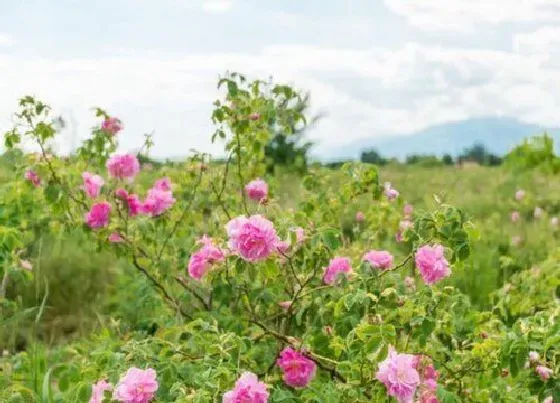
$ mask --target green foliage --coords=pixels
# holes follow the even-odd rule
[[[541,136],[537,136],[527,139],[508,153],[505,158],[505,162],[507,167],[515,171],[523,171],[537,169],[545,173],[555,174],[560,172],[560,159],[554,154],[554,140],[545,133]]]

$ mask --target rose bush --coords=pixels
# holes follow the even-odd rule
[[[302,196],[297,208],[287,209],[275,199],[274,178],[266,178],[264,150],[272,135],[271,127],[287,132],[306,121],[295,105],[302,96],[290,87],[258,81],[250,82],[236,73],[219,80],[225,100],[216,101],[212,117],[217,129],[211,140],[225,142],[226,161],[214,164],[206,154],[196,154],[177,169],[164,170],[156,180],[140,168],[140,155],[116,153],[122,123],[99,109],[100,125],[69,160],[49,154],[48,143],[57,133],[47,105],[30,97],[21,99],[16,128],[6,134],[6,145],[11,149],[24,140],[34,141],[42,153],[20,178],[31,186],[36,211],[18,213],[45,217],[63,233],[84,230],[99,248],[129,262],[162,304],[159,323],[153,331],[123,332],[119,323],[111,323],[90,340],[60,348],[54,353],[57,363],[44,374],[39,392],[23,386],[19,376],[33,361],[25,351],[10,358],[4,371],[10,378],[0,395],[5,401],[47,401],[204,402],[209,401],[242,402],[289,401],[346,402],[392,401],[407,402],[500,401],[560,398],[558,381],[560,329],[558,299],[550,291],[541,308],[527,316],[518,315],[521,309],[509,299],[515,295],[503,290],[497,293],[495,307],[489,311],[473,310],[468,297],[447,283],[455,271],[468,270],[471,248],[478,233],[464,212],[437,199],[431,211],[403,209],[406,194],[381,181],[376,166],[348,162],[339,170],[343,180],[334,183],[328,172],[317,170],[302,178],[298,191]],[[24,242],[15,222],[3,227],[3,263],[10,265]],[[344,227],[342,219],[353,216],[350,227]],[[539,360],[529,360],[529,351],[539,354]],[[151,140],[147,139],[142,151],[150,148]]]

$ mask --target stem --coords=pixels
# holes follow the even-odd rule
[[[180,312],[182,316],[189,319],[193,319],[192,315],[185,311],[173,297],[169,293],[163,285],[157,281],[155,277],[150,274],[146,269],[140,265],[136,256],[137,255],[133,255],[133,264],[145,277],[149,279],[162,296],[167,303],[174,309]]]
[[[175,279],[183,288],[193,295],[196,299],[200,301],[204,308],[209,311],[211,310],[210,302],[206,302],[205,299],[192,288],[186,279],[180,276],[176,276]]]
[[[249,215],[249,210],[248,212],[246,196],[244,189],[244,180],[242,175],[241,162],[241,144],[240,137],[238,133],[234,135],[236,136],[237,146],[237,173],[239,181],[241,195],[242,197],[243,206],[246,214]]]

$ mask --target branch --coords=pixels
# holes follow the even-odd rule
[[[185,311],[179,304],[169,293],[163,285],[157,281],[155,277],[150,274],[146,269],[140,265],[136,256],[137,255],[133,255],[133,264],[145,277],[149,279],[162,296],[167,303],[174,309],[180,312],[182,316],[189,319],[193,319],[192,315]]]
[[[176,276],[175,279],[183,288],[193,295],[196,299],[200,301],[203,306],[206,310],[210,311],[211,309],[210,303],[205,301],[205,299],[193,289],[190,285],[187,280],[180,276]]]

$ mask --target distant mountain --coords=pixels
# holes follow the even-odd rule
[[[512,118],[488,117],[447,123],[430,127],[424,130],[411,134],[372,139],[362,139],[338,148],[338,149],[326,158],[335,159],[359,158],[361,151],[370,148],[375,148],[382,156],[403,159],[408,155],[415,154],[428,154],[441,156],[445,154],[458,155],[465,149],[476,143],[483,143],[489,151],[495,154],[503,155],[516,145],[522,142],[524,138],[542,134],[545,130],[554,138],[557,145],[560,141],[560,128],[547,128],[536,125],[524,123]]]

